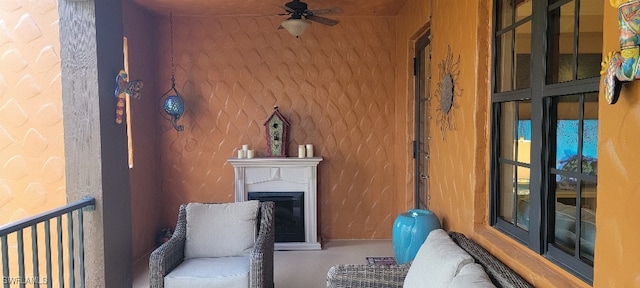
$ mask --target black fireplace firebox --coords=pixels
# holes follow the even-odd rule
[[[305,242],[304,207],[304,192],[248,192],[248,200],[273,201],[275,204],[275,242]]]

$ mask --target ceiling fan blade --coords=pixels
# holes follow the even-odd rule
[[[277,6],[281,8],[290,13],[295,13],[295,10],[292,9],[286,6],[276,5]]]
[[[325,25],[332,26],[333,26],[339,23],[339,21],[323,17],[312,15],[307,15],[305,18],[312,21],[320,23]]]
[[[329,14],[340,14],[344,11],[341,8],[337,7],[332,7],[334,8],[320,9],[311,10],[307,11],[314,15]]]

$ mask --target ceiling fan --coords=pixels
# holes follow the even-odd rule
[[[342,9],[337,7],[325,9],[308,10],[308,6],[306,3],[299,0],[293,0],[285,4],[285,6],[280,6],[287,12],[279,15],[287,15],[291,16],[287,20],[283,21],[281,25],[278,29],[285,29],[294,36],[299,37],[306,29],[310,25],[310,21],[312,21],[329,26],[333,26],[339,23],[339,21],[319,16],[317,15],[328,14],[338,14],[342,13]]]

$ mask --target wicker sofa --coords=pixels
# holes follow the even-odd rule
[[[403,287],[404,282],[412,263],[400,265],[373,265],[351,264],[342,264],[334,266],[328,271],[327,280],[327,287],[333,288],[358,287],[374,288]],[[472,240],[460,233],[450,231],[449,235],[456,244],[473,257],[475,263],[480,264],[495,287],[534,287],[479,245]]]

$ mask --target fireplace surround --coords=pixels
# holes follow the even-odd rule
[[[277,200],[284,200],[278,196],[290,197],[297,193],[302,193],[302,208],[304,235],[304,239],[290,238],[279,236],[280,240],[275,243],[275,250],[320,250],[321,246],[318,235],[317,198],[317,167],[322,158],[318,157],[303,158],[283,157],[274,157],[270,158],[232,158],[227,160],[234,166],[235,178],[235,202],[250,200],[249,194],[266,198],[273,197]],[[289,209],[283,201],[281,208],[285,210]],[[278,217],[276,217],[276,227],[285,223],[278,223]]]

